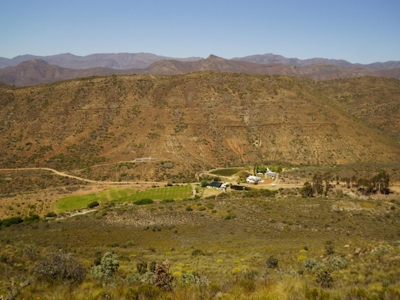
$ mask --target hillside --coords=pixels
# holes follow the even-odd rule
[[[341,107],[352,116],[356,119],[361,121],[370,126],[381,130],[386,134],[390,136],[398,143],[400,143],[400,98],[399,94],[400,86],[400,80],[386,78],[366,77],[357,78],[323,81],[316,83],[317,88],[328,96],[330,102]]]
[[[251,75],[205,71],[183,75],[165,76],[131,75],[89,78],[16,89],[0,89],[0,126],[1,150],[0,168],[45,166],[62,170],[79,169],[89,177],[91,173],[90,165],[129,161],[139,157],[154,157],[158,162],[136,167],[135,171],[142,179],[165,180],[173,173],[181,178],[193,178],[196,171],[218,166],[237,166],[262,161],[284,161],[296,164],[326,164],[375,161],[380,162],[399,161],[399,145],[378,130],[371,128],[354,118],[337,105],[331,105],[331,100],[336,91],[318,86],[312,80],[282,76]],[[398,101],[396,80],[380,79],[380,89],[394,88],[392,101]],[[111,171],[104,166],[105,177],[112,178],[117,171]],[[348,81],[351,91],[355,90],[354,81]]]

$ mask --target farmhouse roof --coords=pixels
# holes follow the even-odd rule
[[[207,185],[207,186],[211,187],[220,188],[222,184],[222,182],[214,181]]]

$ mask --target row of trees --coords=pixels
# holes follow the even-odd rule
[[[366,195],[369,195],[374,193],[389,194],[390,190],[389,188],[390,180],[390,175],[385,172],[387,171],[382,170],[376,175],[371,178],[357,178],[355,175],[351,178],[343,178],[343,182],[344,180],[349,188],[352,184],[352,186],[357,188]]]
[[[376,193],[389,194],[390,175],[386,173],[386,171],[382,170],[376,175],[370,178],[358,178],[354,176],[351,178],[342,178],[346,183],[349,188],[351,184],[355,187],[361,192],[365,195],[370,195]],[[305,182],[301,192],[302,197],[312,197],[316,194],[320,196],[324,195],[326,197],[331,187],[330,181],[336,179],[337,183],[339,183],[339,176],[334,177],[329,172],[322,174],[315,174],[312,179],[312,182]]]

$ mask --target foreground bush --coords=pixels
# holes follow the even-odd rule
[[[119,263],[117,255],[110,252],[106,252],[103,256],[99,265],[95,266],[91,269],[91,275],[96,279],[104,279],[111,278],[113,277],[115,272],[119,267]]]
[[[35,272],[53,279],[59,279],[65,281],[82,283],[86,275],[87,271],[82,265],[71,256],[71,254],[61,250],[53,252],[45,254],[41,260],[38,263],[34,269]]]

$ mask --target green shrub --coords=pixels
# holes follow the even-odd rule
[[[326,254],[329,255],[331,255],[335,253],[334,246],[334,245],[332,241],[327,241],[325,245]]]
[[[246,272],[245,271],[244,275],[243,275],[246,280],[253,280],[253,282],[258,274],[258,271],[256,270],[250,270]]]
[[[154,201],[153,200],[148,198],[143,198],[145,199],[142,199],[135,201],[134,202],[135,205],[145,205],[154,203]]]
[[[147,284],[145,283],[149,284],[152,284],[155,276],[153,272],[148,271],[142,275],[140,279],[141,282]]]
[[[307,270],[311,270],[315,268],[317,264],[317,261],[315,259],[311,258],[308,258],[303,261],[304,268]]]
[[[332,269],[335,270],[345,269],[347,266],[347,262],[345,258],[339,257],[333,257],[328,260],[328,261],[331,266]]]
[[[99,206],[99,202],[98,201],[94,201],[90,203],[89,203],[87,207],[88,208],[90,209],[95,207]]]
[[[53,212],[50,212],[46,214],[45,217],[46,218],[53,218],[57,217],[57,214]]]
[[[146,273],[147,271],[147,262],[139,262],[136,264],[138,273],[142,275]]]
[[[254,292],[256,288],[255,282],[252,280],[247,279],[243,279],[239,281],[239,286],[240,286],[248,293]]]
[[[164,199],[160,201],[163,203],[173,203],[176,201],[173,199]]]
[[[112,278],[113,277],[115,272],[119,267],[119,262],[117,258],[118,258],[116,254],[110,252],[106,252],[102,258],[100,264],[100,265],[92,267],[91,271],[91,275],[96,279],[108,278]]]
[[[324,270],[321,270],[317,273],[316,282],[318,284],[323,288],[332,288],[334,281],[332,276],[331,275],[331,271],[327,269],[322,269]]]
[[[4,219],[2,220],[1,225],[3,227],[8,227],[12,225],[22,223],[23,221],[21,217],[11,217],[13,218]]]
[[[273,256],[270,256],[267,260],[266,264],[268,268],[277,268],[278,266],[278,259]]]
[[[126,281],[128,284],[132,284],[140,280],[140,276],[138,274],[134,273],[130,275],[126,278]]]
[[[37,214],[33,214],[29,216],[24,219],[24,222],[30,222],[39,221],[40,219],[40,218]]]
[[[192,251],[191,255],[194,256],[205,255],[204,251],[200,249],[196,249]]]
[[[201,183],[201,187],[207,187],[208,183],[209,184],[207,180],[202,180]]]

